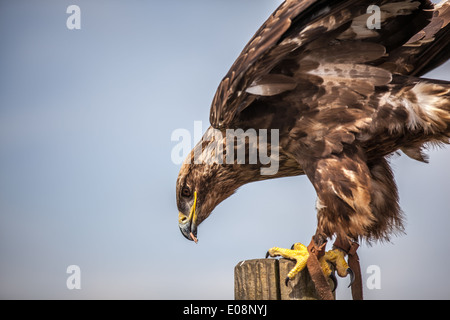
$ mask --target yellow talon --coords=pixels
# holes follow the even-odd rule
[[[266,259],[269,255],[272,257],[279,256],[296,261],[296,265],[290,271],[287,276],[286,281],[286,285],[288,280],[292,279],[300,272],[305,268],[309,255],[307,247],[300,243],[294,244],[292,249],[287,249],[276,247],[269,249],[266,255]]]
[[[330,266],[330,262],[334,266],[337,272],[340,277],[345,277],[350,274],[350,283],[349,288],[353,284],[355,277],[353,271],[349,267],[345,259],[345,253],[341,250],[337,249],[333,249],[325,253],[319,260],[323,272],[326,277],[331,277],[335,285],[333,292],[337,286],[337,281]]]
[[[266,259],[269,256],[273,257],[278,256],[297,261],[295,265],[289,272],[286,279],[286,284],[305,268],[309,257],[309,253],[307,247],[300,243],[295,243],[291,249],[287,249],[276,247],[269,249],[266,255]],[[345,254],[342,250],[334,249],[333,250],[327,251],[319,260],[321,268],[325,276],[332,278],[334,285],[334,289],[336,289],[337,283],[330,264],[334,266],[339,276],[344,277],[350,274],[351,278],[351,283],[353,283],[354,276],[345,259]]]
[[[330,261],[336,268],[337,272],[340,277],[344,277],[347,276],[349,267],[347,263],[344,258],[345,256],[344,252],[338,249],[334,249],[325,253],[319,260],[320,263],[325,276],[330,276],[332,271],[329,265]]]

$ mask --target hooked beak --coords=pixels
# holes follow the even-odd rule
[[[197,192],[195,191],[194,191],[194,203],[190,210],[189,217],[188,217],[184,214],[180,212],[179,211],[178,224],[181,232],[186,239],[193,241],[196,243],[198,241],[196,237],[197,235],[197,228],[196,221],[197,217],[196,210]]]

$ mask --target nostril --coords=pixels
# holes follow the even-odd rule
[[[178,220],[180,224],[181,223],[186,223],[187,219],[188,220],[187,216],[184,216],[186,215],[180,213],[179,216]]]

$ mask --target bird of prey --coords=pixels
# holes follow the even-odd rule
[[[318,266],[323,275],[316,284],[330,276],[334,267],[341,277],[354,274],[349,258],[356,257],[358,242],[389,241],[393,235],[403,232],[403,215],[399,206],[397,189],[389,163],[389,156],[400,151],[415,160],[426,162],[425,148],[430,144],[448,144],[450,135],[450,82],[421,78],[424,74],[445,62],[450,57],[450,2],[445,0],[435,5],[427,0],[340,0],[333,1],[311,0],[285,0],[254,35],[220,83],[210,109],[210,127],[182,164],[176,183],[179,228],[187,239],[197,241],[197,228],[211,213],[216,206],[246,183],[287,176],[306,175],[316,190],[317,227],[308,248],[298,242],[290,249],[272,248],[267,251],[269,256],[281,256],[297,260],[297,265],[289,272],[287,280],[291,279],[315,257],[317,262],[311,262],[311,270]],[[277,170],[270,174],[261,174],[269,163],[261,158],[250,162],[249,152],[252,147],[271,151],[270,159],[278,162]],[[242,139],[240,147],[226,135],[228,130],[239,130],[271,137],[263,140]],[[217,161],[229,151],[235,151],[242,147],[246,153],[244,159]],[[329,239],[335,239],[333,248],[325,253],[325,245]],[[268,132],[277,132],[272,137]]]

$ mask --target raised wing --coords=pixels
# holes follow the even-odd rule
[[[269,73],[269,71],[297,46],[293,45],[285,46],[278,43],[292,25],[292,21],[313,4],[319,1],[315,0],[296,1],[287,0],[276,9],[276,10],[260,28],[245,47],[227,74],[220,83],[212,103],[210,115],[210,121],[212,126],[216,128],[225,127],[232,122],[237,112],[253,101],[255,97],[250,95],[245,92],[251,81],[261,75]]]
[[[432,18],[429,24],[411,38],[403,45],[391,51],[385,63],[380,66],[395,73],[407,75],[421,76],[442,64],[450,58],[450,2],[444,0],[435,6]]]
[[[273,102],[273,97],[291,102],[294,108],[305,109],[296,101],[289,101],[288,95],[292,99],[302,99],[303,104],[315,105],[321,113],[321,118],[326,118],[337,112],[327,112],[327,108],[342,109],[343,122],[350,113],[352,119],[359,119],[348,127],[355,129],[366,124],[373,108],[363,110],[356,106],[366,102],[377,87],[382,87],[390,83],[393,74],[420,74],[435,67],[448,58],[450,50],[441,50],[448,47],[449,28],[448,23],[448,1],[443,2],[434,13],[430,1],[401,0],[397,1],[316,1],[307,1],[286,0],[267,20],[247,45],[220,84],[212,103],[210,115],[211,125],[216,128],[234,127],[243,111],[250,106],[261,105],[261,101]],[[380,9],[380,29],[369,29],[368,24],[377,12],[368,10],[374,5]],[[331,141],[352,139],[348,133]],[[351,111],[345,111],[351,103],[353,107]]]

